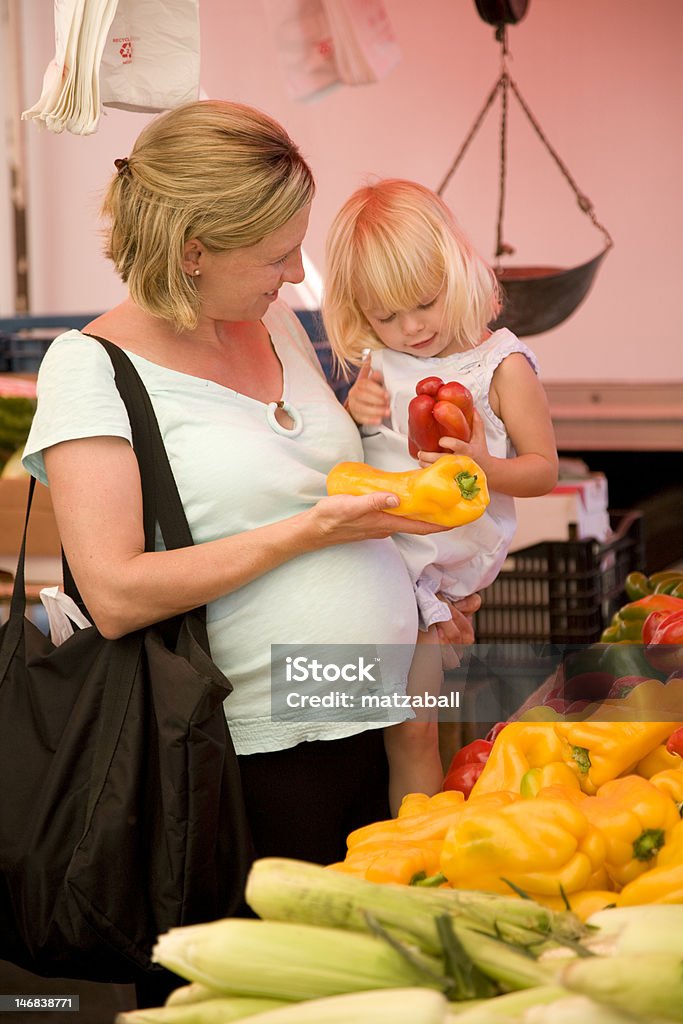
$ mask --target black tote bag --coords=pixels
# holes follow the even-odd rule
[[[161,969],[149,962],[156,936],[174,926],[213,919],[240,911],[251,849],[237,762],[222,705],[232,686],[209,657],[204,607],[113,641],[103,638],[94,627],[79,630],[57,647],[25,616],[24,537],[8,619],[0,636],[0,957],[41,975],[130,983]],[[126,354],[99,338],[114,363],[117,385],[128,410],[143,486],[146,550],[153,550],[156,520],[168,549],[193,544],[148,394]],[[67,566],[64,588],[81,603]],[[35,483],[31,481],[27,522]]]

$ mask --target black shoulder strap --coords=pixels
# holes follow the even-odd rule
[[[158,522],[167,549],[191,546],[193,541],[148,392],[131,361],[122,349],[108,340],[89,334],[106,349],[114,367],[116,384],[127,410],[131,425],[133,445],[140,468],[145,512],[145,533],[147,550],[154,550],[154,536],[148,537],[148,527],[152,524]]]

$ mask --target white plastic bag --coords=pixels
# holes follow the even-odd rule
[[[400,59],[400,50],[382,0],[263,0],[264,5],[290,95],[295,99],[305,100],[315,98],[342,84],[355,85],[377,82],[388,74]]]
[[[383,0],[322,0],[323,5],[331,32],[336,63],[342,82],[349,85],[367,84],[379,81],[387,75],[400,60],[401,53],[384,5]]]
[[[295,99],[304,100],[318,96],[341,84],[340,78],[334,55],[330,28],[322,0],[263,0],[264,5],[278,53],[278,57],[290,95]]]
[[[74,633],[74,625],[80,628],[87,628],[93,625],[81,612],[73,600],[56,586],[41,589],[39,593],[40,599],[47,613],[51,639],[54,645],[58,646]]]
[[[66,130],[75,134],[91,134],[96,130],[100,115],[99,68],[106,35],[116,10],[118,0],[55,0],[54,11],[55,33],[55,54],[44,74],[42,91],[39,100],[22,114],[22,119],[32,119],[57,134]]]
[[[200,80],[200,44],[198,0],[118,0],[118,9],[109,30],[100,66],[100,86],[103,105],[129,110],[154,112],[168,109],[199,98]]]

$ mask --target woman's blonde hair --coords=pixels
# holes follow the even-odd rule
[[[172,322],[178,330],[193,329],[199,320],[200,298],[191,278],[183,271],[184,243],[197,237],[209,251],[216,253],[254,244],[281,226],[311,201],[315,188],[310,168],[283,128],[264,113],[241,104],[211,100],[189,103],[157,117],[141,133],[127,159],[115,161],[118,169],[108,188],[101,213],[110,221],[105,252],[129,287],[132,299],[147,312]]]
[[[345,203],[333,221],[327,238],[325,284],[322,308],[325,329],[338,366],[345,370],[361,362],[363,348],[382,346],[358,302],[394,313],[416,307],[446,288],[443,330],[464,349],[478,345],[489,322],[496,317],[500,309],[499,283],[491,267],[478,255],[444,202],[431,190],[415,182],[398,179],[385,179],[357,190]]]

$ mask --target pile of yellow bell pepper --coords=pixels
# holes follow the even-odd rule
[[[665,745],[681,722],[624,721],[509,722],[497,735],[484,769],[467,799],[458,791],[446,791],[431,797],[416,793],[406,797],[395,819],[375,823],[349,835],[346,860],[330,867],[378,882],[443,886],[529,896],[554,909],[569,906],[582,918],[605,906],[656,902],[683,903],[683,756]]]

